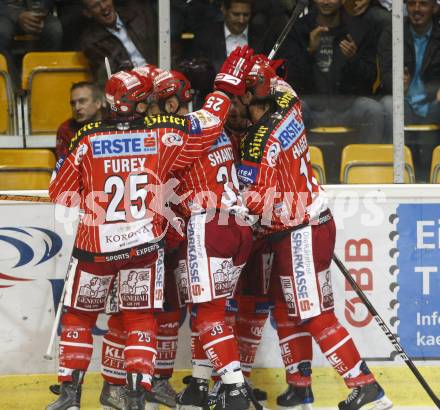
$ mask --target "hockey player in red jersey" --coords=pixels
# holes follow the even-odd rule
[[[163,249],[161,243],[164,233],[165,199],[163,189],[170,172],[185,168],[210,147],[221,131],[230,105],[229,98],[225,93],[243,89],[243,76],[248,73],[240,67],[247,67],[252,54],[246,49],[238,49],[224,63],[222,75],[215,82],[218,90],[209,95],[200,113],[204,120],[168,115],[160,115],[143,118],[137,113],[137,106],[151,90],[151,85],[138,75],[122,72],[112,75],[106,86],[106,96],[113,114],[113,120],[91,123],[81,129],[72,141],[68,158],[57,163],[56,173],[50,185],[49,193],[52,200],[67,206],[81,206],[85,214],[80,223],[70,265],[61,334],[59,379],[62,383],[60,397],[46,408],[52,410],[80,407],[81,383],[90,361],[93,346],[91,331],[99,312],[103,311],[108,292],[115,277],[119,272],[119,301],[127,340],[124,352],[127,374],[126,409],[141,409],[149,399],[156,352],[156,323],[152,310],[161,307],[163,300]]]
[[[153,399],[157,402],[173,409],[176,405],[176,393],[169,382],[173,374],[177,348],[178,335],[182,311],[178,299],[176,284],[174,278],[174,271],[177,267],[178,261],[178,249],[184,237],[170,225],[165,236],[164,253],[165,282],[164,289],[164,307],[155,311],[155,317],[157,324],[157,353],[155,363],[154,375],[152,379],[152,387]],[[127,337],[127,333],[124,329],[117,303],[117,291],[114,286],[113,293],[108,299],[106,313],[110,314],[108,322],[108,332],[103,336],[101,366],[101,371],[104,381],[99,403],[112,409],[123,410],[124,406],[123,399],[126,376],[124,354]],[[54,391],[54,386],[50,389]]]
[[[163,309],[155,311],[155,316],[157,323],[157,351],[154,376],[152,380],[152,390],[155,400],[172,408],[176,406],[176,394],[169,381],[173,374],[177,348],[178,333],[180,325],[181,309],[178,303],[178,298],[174,274],[174,270],[178,261],[176,256],[180,242],[185,239],[170,225],[165,238],[164,256],[165,262],[165,277],[164,304]],[[103,348],[101,372],[104,379],[103,391],[101,395],[101,404],[111,404],[116,407],[121,402],[122,392],[119,387],[125,384],[125,367],[123,357],[126,337],[124,332],[121,332],[121,323],[118,316],[111,316],[109,320],[109,330],[103,339]],[[152,65],[145,65],[131,70],[136,74],[145,77],[147,81],[153,81],[156,76],[164,71]],[[144,109],[148,112],[159,112],[156,95],[154,93],[146,99]],[[190,86],[188,92],[177,94],[185,103],[191,100]],[[174,110],[170,113],[182,115],[186,113]],[[115,356],[121,359],[115,360]],[[110,355],[105,353],[110,351]]]
[[[250,376],[261,339],[264,325],[269,315],[270,302],[267,292],[272,257],[269,244],[263,239],[254,237],[251,252],[241,274],[234,297],[228,304],[228,321],[234,327],[239,349],[241,368],[247,382],[251,386]],[[240,98],[234,96],[231,101],[232,105],[225,126],[225,131],[231,140],[238,166],[240,142],[244,135],[249,124],[246,107],[241,103]],[[267,393],[257,388],[252,388],[256,400],[263,404],[267,399]],[[214,394],[219,387],[217,383],[209,394]]]
[[[239,354],[232,328],[225,323],[226,298],[232,295],[239,275],[248,255],[251,244],[251,232],[244,220],[237,224],[238,213],[246,213],[240,203],[236,174],[234,153],[230,139],[226,134],[222,134],[206,155],[202,156],[189,168],[184,171],[173,172],[180,182],[178,194],[190,193],[179,209],[188,222],[187,243],[183,250],[181,264],[185,265],[177,271],[177,280],[179,284],[179,296],[186,302],[192,304],[191,314],[193,370],[191,380],[187,388],[178,395],[178,408],[185,409],[206,407],[208,384],[213,369],[220,375],[225,386],[222,396],[211,406],[216,409],[247,409],[249,405],[249,393],[240,369]],[[155,91],[160,109],[168,113],[188,113],[187,103],[190,90],[188,80],[180,73],[171,71],[162,73],[155,78]],[[198,114],[190,113],[189,118]]]
[[[247,92],[241,99],[247,107],[252,124],[241,144],[241,164],[238,172],[240,180],[246,187],[246,203],[252,213],[259,217],[258,229],[271,244],[274,255],[271,290],[271,295],[275,304],[274,313],[282,350],[294,352],[292,363],[284,362],[288,371],[289,390],[277,400],[280,407],[308,406],[313,400],[311,389],[311,349],[310,334],[336,371],[343,377],[347,387],[354,389],[347,399],[339,403],[339,410],[358,410],[368,404],[372,408],[389,409],[392,405],[360,356],[351,337],[335,316],[329,269],[335,244],[335,227],[324,193],[313,175],[300,102],[296,94],[282,87],[268,61],[263,60],[253,66],[247,82]]]

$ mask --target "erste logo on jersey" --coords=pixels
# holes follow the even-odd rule
[[[183,138],[179,134],[173,133],[168,133],[162,136],[162,142],[165,146],[169,147],[174,146],[182,146],[183,144]]]
[[[218,148],[225,146],[231,145],[231,143],[229,137],[223,132],[222,132],[215,142],[209,149],[209,151],[212,151]]]
[[[117,133],[108,135],[96,136],[90,138],[93,157],[96,158],[120,156],[131,156],[143,154],[157,154],[157,136],[156,132],[151,132],[147,133],[143,132],[135,132],[133,133]]]
[[[281,147],[284,151],[290,148],[304,132],[305,128],[304,124],[302,120],[300,112],[295,106],[290,113],[287,119],[276,132],[275,136],[281,144]]]

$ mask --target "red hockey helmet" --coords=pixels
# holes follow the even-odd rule
[[[141,76],[146,77],[152,81],[154,81],[154,78],[163,71],[163,70],[154,65],[150,64],[144,64],[146,65],[136,67],[132,69],[132,71]]]
[[[270,65],[268,60],[263,58],[257,60],[249,73],[246,78],[246,86],[248,90],[251,90],[255,98],[266,98],[272,96],[274,93],[274,88],[276,81],[276,74],[274,70]]]
[[[146,101],[151,94],[153,89],[151,80],[132,72],[121,71],[112,75],[107,81],[105,87],[105,95],[112,111],[117,115],[127,117],[136,115],[136,108],[138,103]]]
[[[174,95],[178,98],[180,102],[188,102],[192,100],[191,85],[187,77],[179,71],[172,70],[170,71],[164,71],[155,77],[154,82],[154,92],[157,100],[162,101]]]

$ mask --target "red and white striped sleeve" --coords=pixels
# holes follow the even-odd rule
[[[243,192],[243,197],[246,205],[251,213],[261,215],[265,212],[272,210],[273,206],[279,201],[278,196],[279,196],[278,181],[279,176],[276,168],[269,166],[267,162],[263,161],[259,164],[244,160],[240,166],[238,171],[241,182],[245,182],[246,189]],[[246,178],[242,178],[244,174]]]
[[[61,159],[57,164],[49,186],[49,195],[52,201],[70,207],[79,205],[79,193],[81,185],[81,173],[79,167],[80,157],[82,157],[87,149],[85,144],[79,144],[74,151],[69,154],[65,159]]]
[[[173,166],[172,170],[181,169],[192,164],[193,161],[201,156],[216,140],[221,133],[223,129],[229,110],[231,104],[229,98],[223,93],[219,91],[215,91],[207,96],[203,108],[187,116],[190,123],[189,136],[178,157]]]

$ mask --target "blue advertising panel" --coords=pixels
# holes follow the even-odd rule
[[[399,324],[397,328],[401,343],[410,357],[424,359],[432,358],[440,359],[440,276],[439,268],[440,260],[440,237],[439,233],[440,221],[440,206],[436,204],[400,204],[397,209],[398,220],[396,229],[398,233],[397,247],[399,252],[397,259],[397,264],[399,269],[398,280],[399,289],[398,294],[399,305],[398,312]]]

